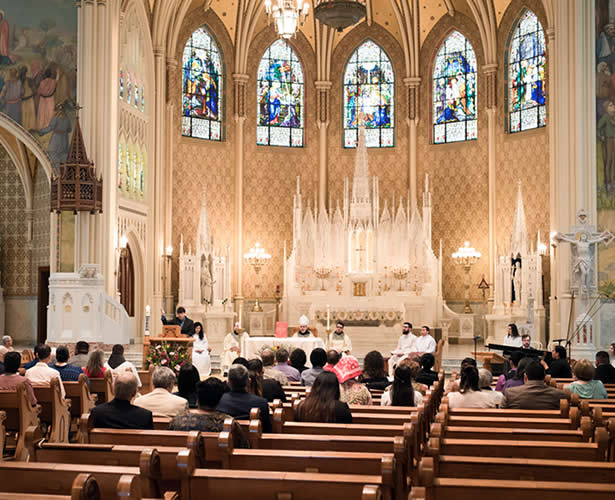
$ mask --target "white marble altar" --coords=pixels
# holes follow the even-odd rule
[[[277,346],[293,349],[300,348],[304,350],[309,362],[309,357],[312,350],[316,348],[321,348],[326,350],[326,345],[322,338],[318,337],[314,338],[300,338],[292,337],[288,338],[266,337],[251,337],[246,340],[242,355],[247,359],[251,359],[259,355],[262,350],[268,347],[270,348]]]

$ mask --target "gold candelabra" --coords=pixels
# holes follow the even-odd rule
[[[390,269],[392,274],[395,279],[399,280],[399,286],[398,291],[402,291],[402,282],[408,277],[410,269],[406,266],[394,266]]]
[[[471,247],[468,241],[464,241],[464,246],[459,248],[458,251],[453,253],[452,256],[455,262],[463,267],[465,273],[464,288],[464,296],[465,300],[464,311],[465,314],[472,314],[473,311],[470,305],[470,272],[471,268],[478,260],[481,256],[481,253]]]
[[[252,267],[256,275],[255,288],[256,296],[255,303],[252,309],[252,312],[263,312],[259,302],[260,288],[260,278],[259,274],[262,267],[268,263],[271,258],[271,255],[265,252],[264,248],[257,242],[248,252],[244,254],[244,258]]]
[[[314,272],[317,278],[321,280],[321,291],[325,291],[325,281],[330,275],[333,269],[323,266],[321,267],[314,268]]]

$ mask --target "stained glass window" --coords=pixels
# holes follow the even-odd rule
[[[122,189],[123,175],[122,168],[123,170],[122,163],[123,158],[122,153],[122,146],[121,142],[118,146],[118,189],[120,190]]]
[[[477,81],[475,53],[469,41],[461,33],[454,31],[449,35],[440,48],[436,58],[433,75],[433,143],[445,143],[472,140],[477,139],[477,118],[476,95]]]
[[[301,64],[291,46],[285,41],[280,39],[276,41],[268,48],[260,62],[257,77],[257,99],[258,103],[257,118],[257,144],[262,145],[295,147],[303,147],[304,109],[304,79]]]
[[[144,112],[145,112],[145,91],[144,87],[142,87],[141,96],[141,111]]]
[[[126,160],[125,169],[125,190],[128,194],[130,192],[130,188],[132,173],[131,155],[129,147],[126,147],[126,157],[125,162]]]
[[[221,141],[222,100],[222,83],[223,83],[221,54],[215,42],[208,32],[204,27],[199,27],[191,36],[184,49],[183,60],[183,98],[182,135],[191,137]]]
[[[139,88],[137,84],[135,82],[134,93],[134,104],[137,108],[138,110],[139,98]]]
[[[126,73],[126,100],[129,105],[131,101],[132,85],[130,75],[129,73]]]
[[[394,143],[394,73],[390,59],[380,47],[372,41],[368,40],[355,50],[346,66],[344,77],[344,147],[353,148],[357,146],[359,125],[365,127],[365,139],[367,147],[392,147]]]
[[[123,99],[124,95],[124,73],[122,69],[120,69],[119,80],[120,87],[119,92],[119,98],[122,99]]]
[[[515,30],[511,41],[508,64],[508,80],[509,132],[514,133],[546,126],[546,112],[545,73],[546,65],[544,32],[538,19],[534,13],[527,10],[520,20]]]

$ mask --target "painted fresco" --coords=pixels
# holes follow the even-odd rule
[[[77,62],[77,10],[74,0],[22,0],[0,2],[0,110],[14,120],[40,140],[56,167],[66,158],[73,121],[76,94]]]

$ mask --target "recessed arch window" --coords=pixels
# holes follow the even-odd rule
[[[344,147],[353,148],[357,146],[358,138],[358,130],[361,125],[365,128],[365,139],[367,147],[394,147],[394,95],[395,79],[392,65],[390,59],[381,47],[371,40],[367,40],[354,51],[346,66],[344,76],[344,111],[343,115],[344,125]]]
[[[202,26],[193,32],[185,46],[183,56],[182,95],[182,135],[197,138],[220,141],[222,136],[222,105],[223,77],[222,56],[216,43],[206,28]]]
[[[477,139],[477,118],[476,95],[477,84],[476,63],[476,56],[471,44],[464,35],[457,31],[453,31],[442,44],[437,54],[434,66],[433,77],[433,142],[437,144],[473,140]]]
[[[514,133],[546,126],[547,111],[546,104],[545,72],[546,68],[546,49],[544,32],[536,15],[531,11],[527,10],[522,16],[513,31],[509,46],[507,79],[508,103],[508,129],[510,133]]]
[[[279,39],[272,44],[265,52],[259,64],[257,76],[257,145],[296,147],[302,147],[304,142],[304,78],[302,66],[294,50],[285,40]]]

